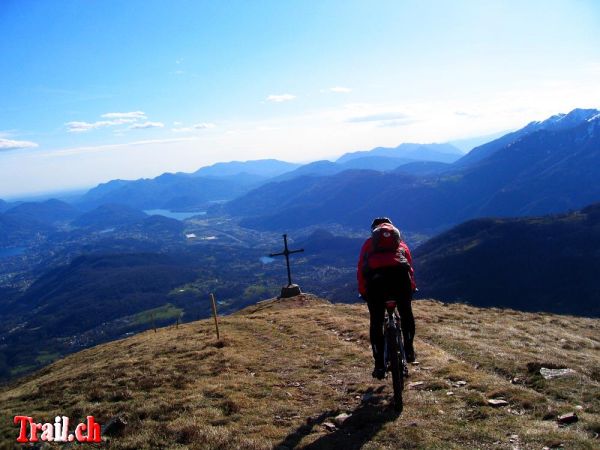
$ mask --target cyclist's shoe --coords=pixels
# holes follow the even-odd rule
[[[372,373],[372,377],[377,379],[380,380],[384,379],[386,373],[385,368],[379,367],[375,367],[375,368]]]
[[[386,371],[384,362],[379,359],[381,358],[376,358],[375,363],[375,365],[374,369],[372,373],[373,378],[380,380],[384,379],[386,374]]]
[[[416,354],[412,345],[408,346],[407,347],[405,350],[406,359],[408,363],[412,363],[416,361]]]

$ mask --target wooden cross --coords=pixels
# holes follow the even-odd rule
[[[283,234],[284,244],[284,251],[280,253],[275,253],[269,254],[270,257],[281,256],[285,256],[287,269],[288,286],[292,286],[291,275],[289,257],[289,255],[295,253],[304,252],[304,249],[293,250],[289,250],[287,240],[287,234]]]

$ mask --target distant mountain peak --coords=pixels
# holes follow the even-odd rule
[[[529,127],[536,129],[562,129],[574,127],[599,115],[600,111],[596,109],[587,109],[577,108],[567,113],[560,113],[552,116],[545,120],[531,122],[525,129]]]
[[[270,158],[272,159],[264,159],[241,161],[218,162],[212,165],[200,168],[191,175],[196,176],[214,176],[212,177],[235,176],[244,173],[252,175],[257,175],[265,177],[271,177],[280,175],[284,173],[298,168],[300,164],[283,161]]]
[[[370,156],[401,158],[405,160],[404,163],[408,160],[419,161],[433,161],[450,163],[455,161],[460,158],[464,153],[450,143],[432,143],[428,144],[408,143],[404,143],[394,148],[381,147],[377,147],[370,150],[346,153],[336,160],[337,163],[346,163],[351,160]]]
[[[532,121],[524,127],[473,149],[456,163],[458,167],[475,164],[490,156],[499,150],[511,144],[528,135],[542,130],[553,131],[565,130],[577,127],[587,122],[595,121],[600,114],[600,111],[596,109],[589,109],[577,108],[567,113],[560,113],[552,116],[542,121]]]

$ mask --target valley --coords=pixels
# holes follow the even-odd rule
[[[221,163],[188,174],[166,174],[156,178],[133,181],[113,180],[68,203],[57,199],[35,202],[4,203],[0,221],[3,256],[0,260],[0,377],[7,379],[31,372],[66,354],[149,329],[210,316],[209,293],[216,294],[220,314],[229,314],[278,293],[286,278],[283,260],[264,257],[281,249],[281,234],[288,232],[292,246],[306,249],[292,258],[293,279],[303,290],[337,302],[356,303],[356,259],[372,216],[387,214],[399,225],[414,254],[420,296],[467,302],[474,305],[597,316],[598,258],[594,250],[599,239],[597,204],[565,215],[529,215],[530,210],[554,213],[598,197],[597,183],[582,191],[578,185],[594,178],[599,156],[598,110],[577,110],[530,125],[477,148],[459,160],[451,146],[404,144],[398,147],[346,154],[336,162],[295,165],[273,160]],[[368,169],[375,162],[389,164],[393,160],[400,164],[396,170],[380,171]],[[172,200],[187,189],[197,193],[173,209]],[[44,346],[33,352],[24,350],[42,339]],[[459,222],[491,213],[497,218]],[[340,165],[352,162],[357,168],[338,170]],[[402,169],[411,158],[412,173]],[[553,187],[548,180],[559,178],[562,182]],[[234,182],[241,190],[229,189]]]

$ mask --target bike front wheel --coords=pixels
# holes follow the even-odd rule
[[[403,406],[402,392],[404,385],[404,373],[403,366],[401,363],[401,359],[399,343],[399,334],[397,329],[394,329],[387,333],[387,340],[388,354],[390,366],[390,370],[392,374],[392,378],[394,403],[394,407],[397,411],[401,411]]]

